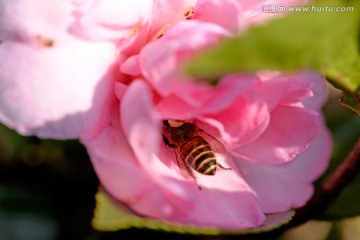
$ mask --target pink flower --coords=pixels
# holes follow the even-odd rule
[[[75,5],[62,1],[50,4],[43,0],[37,5],[28,0],[8,2],[1,0],[0,8],[0,121],[23,134],[55,138],[80,138],[86,146],[101,183],[112,196],[140,215],[176,222],[233,229],[241,229],[260,226],[265,221],[265,214],[281,212],[304,205],[313,192],[312,182],[322,174],[327,165],[331,147],[330,136],[319,111],[326,98],[325,81],[321,75],[304,69],[292,75],[272,72],[260,72],[254,75],[234,73],[221,77],[215,87],[180,74],[183,64],[193,56],[223,39],[242,31],[264,16],[258,8],[263,1],[254,1],[254,5],[235,0],[144,1],[128,3],[111,0],[76,1]],[[185,179],[177,164],[174,150],[163,142],[164,128],[162,121],[170,119],[188,121],[214,137],[224,145],[226,152],[215,153],[217,162],[231,170],[218,169],[214,177],[192,171],[196,179]]]

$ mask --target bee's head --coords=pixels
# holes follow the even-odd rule
[[[178,120],[163,120],[163,124],[166,126],[171,127],[180,127],[186,123],[186,121]]]

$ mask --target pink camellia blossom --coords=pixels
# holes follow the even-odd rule
[[[257,227],[264,223],[267,214],[287,211],[304,205],[313,193],[312,182],[323,173],[327,165],[331,148],[331,140],[320,111],[326,99],[325,79],[319,74],[306,69],[292,74],[263,71],[255,74],[233,73],[221,77],[215,87],[181,74],[184,64],[193,56],[265,18],[259,7],[262,3],[300,4],[305,1],[255,1],[251,4],[239,0],[143,1],[126,2],[113,0],[73,1],[59,1],[49,4],[45,0],[37,5],[28,0],[0,1],[0,121],[24,134],[55,138],[80,138],[86,147],[101,183],[111,196],[139,215],[175,222],[232,229],[241,229]],[[163,142],[164,120],[188,121],[217,139],[227,151],[215,153],[217,162],[230,170],[219,169],[213,177],[193,171],[194,178],[186,179],[179,169],[174,151]]]

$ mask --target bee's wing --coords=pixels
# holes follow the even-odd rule
[[[195,126],[196,128],[197,134],[204,138],[209,144],[214,152],[225,154],[227,151],[225,147],[221,142],[211,135],[200,128]]]
[[[174,150],[176,155],[176,159],[181,173],[186,179],[194,179],[194,177],[190,168],[184,161],[181,157],[180,153],[180,149],[177,147],[175,147]]]

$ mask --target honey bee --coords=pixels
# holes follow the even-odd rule
[[[226,151],[225,147],[215,138],[200,128],[190,121],[170,120],[164,120],[164,132],[163,139],[165,144],[175,150],[176,158],[181,172],[184,177],[188,179],[191,178],[195,179],[191,169],[193,169],[198,172],[205,175],[215,175],[217,167],[228,170],[232,168],[226,168],[220,165],[216,160],[214,152],[225,153]]]

